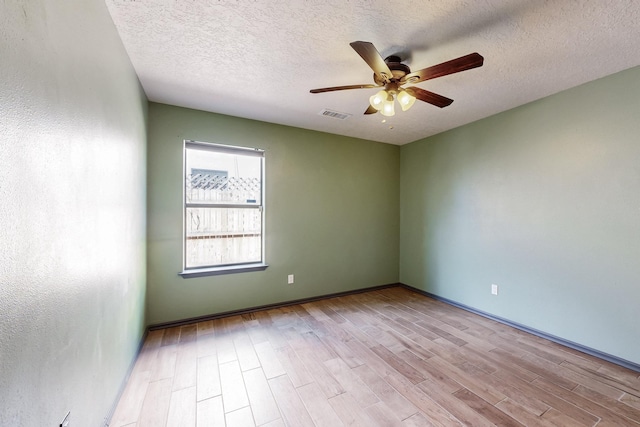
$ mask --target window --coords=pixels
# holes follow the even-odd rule
[[[261,270],[267,268],[264,259],[264,151],[259,149],[238,147],[185,140],[184,147],[184,240],[183,271],[179,274],[184,277],[193,277],[234,272]]]

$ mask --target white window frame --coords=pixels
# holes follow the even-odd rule
[[[184,278],[187,278],[265,270],[268,266],[266,263],[265,242],[265,153],[263,149],[235,146],[190,140],[184,140],[183,146],[182,197],[183,226],[182,237],[183,248],[182,255],[182,262],[183,270],[178,274]],[[187,231],[187,211],[190,207],[259,209],[261,216],[261,260],[257,262],[238,263],[200,267],[186,267]],[[261,199],[259,204],[253,205],[236,205],[227,203],[202,205],[195,203],[188,203],[186,191],[187,161],[187,149],[193,149],[261,158]]]

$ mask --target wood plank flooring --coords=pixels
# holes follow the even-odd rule
[[[396,287],[236,316],[150,332],[111,421],[109,427],[298,426],[606,426],[640,426],[640,374],[401,288]]]

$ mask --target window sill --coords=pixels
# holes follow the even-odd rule
[[[177,274],[184,278],[184,279],[218,275],[241,273],[259,271],[264,271],[269,265],[262,263],[257,263],[255,264],[248,264],[229,266],[215,267],[185,270]]]

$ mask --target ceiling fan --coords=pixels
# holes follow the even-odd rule
[[[407,87],[401,87],[407,84],[413,84],[482,66],[484,58],[479,53],[473,53],[433,66],[412,72],[408,66],[402,63],[398,56],[393,55],[383,59],[372,43],[363,41],[356,41],[349,44],[358,53],[374,72],[373,76],[375,84],[363,84],[322,88],[309,90],[313,93],[319,93],[342,90],[383,87],[384,88],[370,98],[370,105],[363,114],[373,114],[379,111],[384,116],[394,116],[394,95],[404,112],[408,110],[417,99],[442,108],[451,104],[453,100],[415,86]]]

